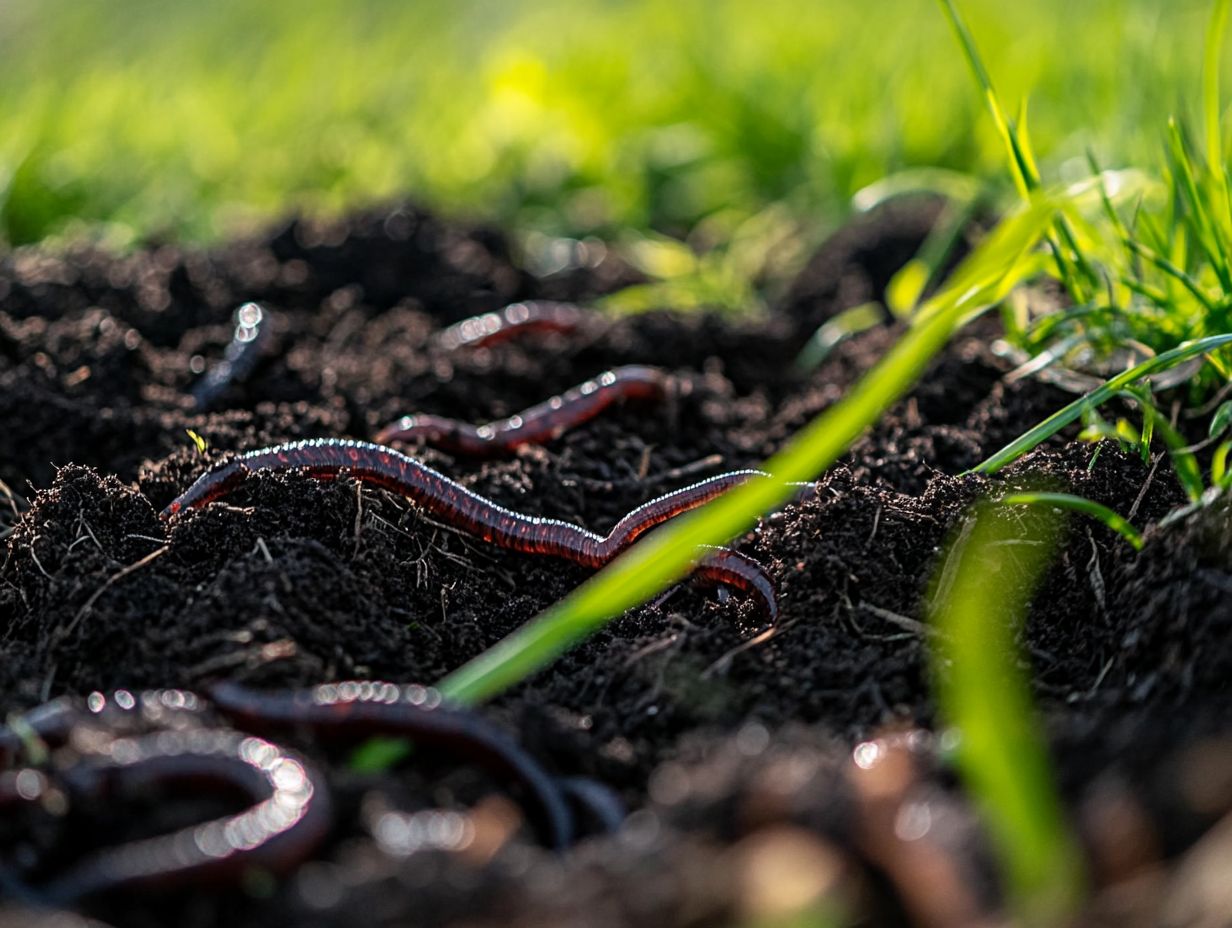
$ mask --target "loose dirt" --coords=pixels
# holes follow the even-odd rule
[[[936,208],[916,202],[866,216],[822,246],[780,305],[762,319],[664,311],[602,321],[575,335],[532,336],[483,350],[443,351],[431,336],[454,321],[525,298],[586,301],[638,278],[615,257],[540,279],[522,271],[499,231],[447,223],[411,208],[373,210],[333,224],[301,221],[205,252],[158,245],[121,257],[90,249],[13,252],[0,263],[0,478],[13,494],[0,500],[8,551],[0,575],[0,710],[22,710],[60,694],[164,686],[197,689],[223,677],[272,688],[359,677],[430,683],[474,657],[576,587],[588,572],[558,561],[499,551],[423,515],[402,499],[355,483],[263,474],[221,504],[162,523],[156,513],[222,453],[309,437],[368,437],[399,414],[426,412],[479,422],[509,415],[619,364],[660,364],[688,386],[669,406],[616,408],[544,447],[481,463],[422,449],[421,459],[510,508],[606,530],[638,503],[707,475],[756,464],[853,385],[899,334],[890,323],[845,341],[807,376],[790,365],[815,327],[839,310],[877,297],[926,234]],[[806,860],[876,925],[926,919],[902,879],[861,839],[862,808],[849,771],[852,746],[883,731],[936,726],[923,601],[942,549],[971,503],[994,488],[1049,484],[1105,503],[1148,529],[1141,554],[1096,523],[1073,519],[1020,637],[1068,806],[1090,847],[1096,883],[1147,872],[1156,880],[1131,906],[1142,913],[1169,897],[1170,862],[1232,805],[1232,749],[1217,739],[1232,722],[1232,517],[1220,506],[1162,530],[1151,526],[1185,499],[1165,460],[1145,462],[1116,448],[1057,439],[991,481],[959,474],[1072,398],[1036,381],[1005,382],[1006,365],[987,349],[996,323],[986,320],[948,346],[917,387],[821,479],[816,493],[770,517],[735,546],[770,568],[780,586],[782,618],[771,628],[743,598],[683,586],[659,603],[633,611],[485,709],[556,773],[592,775],[620,791],[633,813],[623,832],[555,857],[519,835],[488,857],[428,851],[400,858],[372,836],[371,808],[456,804],[485,792],[464,775],[419,757],[384,775],[353,772],[345,754],[301,736],[292,745],[325,768],[338,798],[338,825],[314,861],[281,880],[253,879],[238,888],[95,899],[88,912],[115,925],[351,925],[359,912],[371,925],[726,924],[766,917],[792,887],[765,876],[765,862]],[[981,904],[995,905],[1001,893],[987,842],[944,763],[920,781],[938,813],[932,839],[960,864]],[[208,415],[194,411],[189,393],[202,368],[222,357],[238,303],[258,299],[270,310],[275,350]],[[57,838],[62,858],[128,833],[157,833],[181,814],[152,801],[146,809],[77,811],[72,836]],[[1125,822],[1136,823],[1141,860],[1111,860]],[[1185,777],[1216,783],[1196,798]],[[202,456],[184,430],[207,441]]]

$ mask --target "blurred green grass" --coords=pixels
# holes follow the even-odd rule
[[[78,228],[82,221],[110,223],[113,241],[164,235],[206,240],[291,208],[331,211],[394,195],[559,235],[654,229],[679,234],[700,228],[706,241],[724,241],[746,219],[773,203],[823,225],[842,215],[853,191],[887,174],[910,166],[937,165],[1000,178],[1004,156],[937,7],[917,0],[820,0],[816,2],[715,0],[497,3],[313,2],[220,0],[210,4],[140,0],[0,0],[0,237],[17,244]],[[1155,162],[1167,115],[1196,116],[1206,0],[1043,0],[1021,5],[969,0],[961,5],[1011,105],[1029,92],[1035,150],[1056,164],[1081,159],[1091,145],[1105,165]]]

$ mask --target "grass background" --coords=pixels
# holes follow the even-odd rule
[[[167,235],[206,240],[292,208],[335,211],[376,198],[409,194],[421,202],[556,234],[609,234],[618,229],[691,232],[708,242],[728,240],[749,217],[771,207],[824,228],[838,219],[859,187],[911,165],[938,165],[1002,179],[1004,155],[941,13],[924,0],[758,0],[652,0],[408,3],[383,0],[341,2],[134,0],[0,0],[0,239],[22,244],[102,220],[115,242]],[[1209,8],[1205,0],[1042,0],[1022,5],[966,0],[962,7],[1009,106],[1030,93],[1033,146],[1059,172],[1072,158],[1078,172],[1089,144],[1105,165],[1156,163],[1167,115],[1197,116],[1201,40]]]

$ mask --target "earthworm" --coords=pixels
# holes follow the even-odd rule
[[[232,338],[225,351],[223,358],[198,380],[191,393],[197,408],[203,411],[212,409],[233,383],[240,383],[246,380],[268,349],[272,335],[267,313],[258,303],[248,302],[239,307],[234,314],[235,326]]]
[[[735,471],[709,478],[645,503],[624,516],[605,537],[570,523],[513,512],[475,493],[420,462],[390,448],[366,442],[341,439],[319,439],[289,443],[248,452],[210,468],[161,512],[165,519],[187,508],[197,508],[230,492],[254,471],[265,469],[280,471],[299,469],[317,479],[333,479],[345,470],[357,479],[400,493],[462,530],[505,549],[557,557],[592,568],[602,567],[652,527],[702,504],[750,478],[766,475],[756,470]],[[719,549],[697,568],[698,576],[710,582],[730,584],[755,595],[770,620],[777,618],[778,608],[772,580],[755,561]]]
[[[569,303],[546,301],[525,301],[511,304],[499,310],[466,319],[442,331],[437,338],[438,345],[445,349],[488,347],[528,332],[540,332],[571,333],[596,314]]]
[[[232,877],[250,867],[287,870],[306,857],[324,836],[330,825],[329,800],[317,773],[269,742],[233,731],[195,728],[179,728],[129,736],[97,729],[98,737],[73,738],[80,757],[68,769],[6,771],[0,787],[0,806],[39,800],[51,788],[61,789],[72,799],[106,800],[178,783],[203,784],[247,796],[252,804],[245,811],[157,837],[137,840],[92,853],[28,892],[49,901],[61,903],[108,890],[147,886],[167,886]],[[49,704],[47,711],[25,714],[26,730],[55,743],[65,741],[75,725],[92,721],[92,715],[119,710],[145,722],[205,709],[203,703],[191,694],[175,691],[156,691],[136,697],[121,690],[111,707],[92,699],[87,710],[66,698]],[[7,740],[9,761],[15,755]]]
[[[578,817],[597,827],[598,833],[613,833],[619,830],[627,815],[626,807],[617,794],[607,786],[591,778],[575,776],[562,778],[558,781],[561,788]]]
[[[773,622],[777,620],[778,610],[776,586],[762,565],[748,556],[729,549],[710,547],[711,553],[695,567],[692,576],[694,580],[705,584],[735,587],[754,597],[761,605],[763,613]]]
[[[673,380],[665,372],[652,367],[629,365],[611,370],[508,418],[476,427],[460,420],[430,415],[404,416],[379,431],[374,439],[378,443],[422,441],[431,446],[452,452],[477,457],[510,452],[523,445],[545,443],[595,416],[614,403],[632,400],[662,400],[669,392]]]
[[[523,793],[542,841],[554,848],[565,848],[574,837],[573,816],[558,783],[517,743],[473,712],[442,706],[438,692],[421,686],[403,686],[377,681],[350,681],[298,691],[262,692],[227,681],[215,685],[209,693],[216,707],[243,728],[257,730],[302,726],[318,734],[350,739],[376,735],[408,737],[418,746],[440,749],[473,761],[493,774],[516,785]]]
[[[49,748],[63,745],[79,723],[106,720],[112,724],[122,720],[124,724],[166,725],[175,724],[177,719],[199,716],[208,708],[195,694],[184,690],[164,689],[132,693],[126,690],[118,690],[109,698],[98,692],[93,693],[84,701],[65,696],[52,700],[26,712],[10,717],[8,724],[0,728],[0,769],[11,765],[34,744],[39,743]]]

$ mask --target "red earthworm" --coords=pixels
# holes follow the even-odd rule
[[[440,694],[422,686],[403,686],[377,681],[354,681],[324,685],[302,691],[260,692],[229,681],[216,684],[209,693],[216,707],[242,727],[256,730],[302,726],[321,734],[351,739],[377,735],[406,737],[423,747],[439,748],[469,759],[522,790],[538,831],[547,845],[563,849],[574,839],[573,817],[559,785],[522,747],[476,713],[441,705]]]
[[[15,792],[24,801],[37,800],[39,783],[57,786],[71,798],[100,800],[139,794],[160,786],[178,783],[204,783],[246,795],[253,804],[245,811],[156,837],[136,840],[94,852],[43,883],[27,889],[48,901],[62,903],[109,890],[162,886],[232,878],[249,868],[289,869],[313,851],[330,827],[329,803],[322,783],[314,771],[267,741],[232,731],[183,728],[130,737],[107,738],[100,746],[94,745],[74,765],[45,779],[29,781]]]
[[[699,582],[736,587],[755,597],[761,605],[762,610],[772,622],[778,619],[777,593],[775,584],[761,564],[749,557],[733,550],[722,548],[710,548],[711,552],[694,570],[692,577]]]
[[[442,331],[437,338],[438,344],[445,349],[488,347],[528,332],[542,332],[571,333],[597,314],[570,303],[547,301],[525,301],[511,304],[499,310],[466,319]]]
[[[333,479],[345,470],[355,478],[400,493],[456,527],[505,549],[559,557],[594,569],[603,566],[651,528],[705,502],[752,477],[766,475],[757,471],[738,471],[712,477],[640,505],[619,521],[605,537],[570,523],[513,512],[473,492],[418,461],[387,447],[353,440],[321,439],[289,443],[245,453],[209,469],[161,512],[165,519],[187,508],[195,508],[226,495],[254,471],[265,469],[280,471],[299,469],[317,479]],[[719,557],[718,553],[698,567],[699,576],[711,582],[728,583],[757,595],[766,614],[773,620],[778,612],[773,582],[755,562],[743,557]]]
[[[224,353],[224,357],[203,376],[192,389],[191,394],[198,409],[204,411],[213,408],[232,383],[240,383],[246,380],[268,349],[272,336],[267,312],[257,303],[250,302],[242,305],[235,311],[235,327],[232,338]]]
[[[672,378],[661,370],[651,367],[632,365],[611,370],[508,418],[476,427],[463,421],[430,415],[404,416],[379,431],[375,437],[376,443],[423,441],[428,445],[452,452],[477,457],[510,452],[523,445],[545,443],[595,416],[614,403],[632,400],[662,400],[671,388]]]

